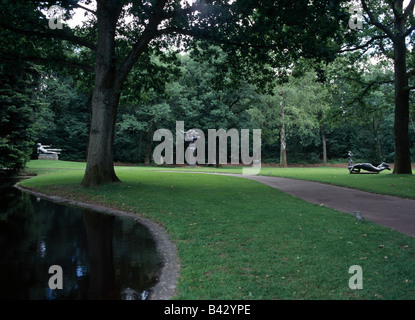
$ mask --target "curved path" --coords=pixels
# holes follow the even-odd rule
[[[355,210],[360,212],[363,218],[411,236],[415,238],[415,200],[383,195],[342,187],[315,182],[283,178],[263,176],[243,176],[243,177],[260,182],[283,191],[298,198],[300,198],[311,203],[319,204],[343,212],[353,214]]]
[[[224,175],[239,177],[257,181],[275,188],[308,202],[325,206],[342,212],[349,213],[354,215],[354,211],[359,211],[362,217],[380,225],[385,226],[410,236],[415,237],[415,200],[378,194],[316,182],[301,180],[268,176],[232,174],[224,173],[191,172],[187,173],[200,173]],[[185,171],[174,171],[183,173]]]

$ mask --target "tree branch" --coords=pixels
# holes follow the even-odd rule
[[[148,44],[157,36],[157,28],[161,22],[165,17],[163,9],[167,1],[168,0],[161,0],[156,3],[153,13],[152,17],[147,25],[145,30],[140,38],[133,46],[129,53],[123,61],[117,71],[116,86],[121,87],[131,69],[135,63],[139,58],[143,52],[147,49]]]
[[[44,64],[49,64],[53,63],[65,66],[76,67],[74,68],[80,69],[86,71],[90,73],[94,73],[94,67],[74,61],[67,60],[62,58],[50,58],[36,57],[32,57],[28,56],[30,57],[24,57],[22,58],[29,61],[40,62]]]
[[[235,46],[236,47],[244,47],[249,46],[255,49],[274,49],[273,45],[260,45],[252,44],[241,42],[232,41],[225,39],[218,38],[208,32],[206,32],[199,30],[196,31],[174,27],[168,27],[163,29],[157,30],[157,36],[172,34],[179,34],[188,36],[196,38],[202,40],[213,41],[217,43]]]
[[[404,12],[402,17],[403,21],[403,24],[405,24],[410,14],[413,14],[413,12],[415,4],[415,0],[411,0],[407,7],[406,8]]]
[[[391,52],[387,52],[383,44],[382,40],[380,40],[378,44],[379,47],[381,52],[385,55],[386,58],[391,59],[393,60],[394,58],[393,51],[391,55]]]
[[[415,26],[413,26],[409,28],[408,29],[404,34],[404,37],[407,37],[409,35],[415,30]]]
[[[95,15],[96,15],[96,12],[95,11],[84,6],[79,4],[80,3],[76,3],[74,6],[78,8],[82,9]]]
[[[66,33],[61,30],[54,32],[51,30],[47,32],[43,32],[34,30],[33,29],[29,30],[21,29],[15,27],[11,25],[0,22],[0,27],[10,31],[12,31],[22,35],[31,36],[36,36],[44,38],[52,39],[52,38],[56,39],[65,40],[70,42],[90,49],[95,52],[97,46],[81,38],[71,34]]]
[[[381,23],[375,19],[375,17],[368,7],[365,0],[361,0],[362,7],[369,17],[369,21],[368,22],[379,28],[381,30],[386,33],[386,34],[394,43],[396,40],[396,39],[394,35],[391,31],[391,30]]]
[[[395,17],[401,17],[402,13],[403,12],[397,11],[397,8],[395,6],[395,0],[390,0],[392,1],[388,1],[390,6],[391,6],[393,13]]]
[[[350,102],[345,106],[347,107],[351,105],[357,101],[361,102],[364,97],[370,89],[372,87],[375,85],[379,85],[383,84],[392,83],[395,81],[393,80],[385,80],[383,81],[374,81],[370,83],[364,83],[366,84],[366,87],[363,92],[359,96],[354,98],[351,102]],[[362,84],[365,82],[354,80],[356,79],[350,79],[348,80],[353,80],[361,84]]]
[[[415,69],[410,69],[412,70],[407,71],[407,74],[408,78],[415,76]]]
[[[370,39],[370,40],[365,43],[361,45],[356,46],[352,48],[341,49],[339,52],[340,53],[351,51],[353,51],[363,49],[370,45],[373,42],[377,40],[382,39],[388,38],[388,36],[384,35],[380,36],[377,36]]]
[[[96,12],[93,10],[86,7],[82,5],[77,2],[70,0],[64,0],[63,3],[63,5],[68,5],[68,3],[71,7],[78,8],[82,9],[96,15]],[[50,5],[55,5],[56,3],[56,1],[46,0],[29,0],[32,2],[40,4],[41,3],[47,3]]]

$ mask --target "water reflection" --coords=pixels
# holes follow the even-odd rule
[[[115,217],[108,215],[98,215],[84,210],[83,215],[87,232],[88,246],[88,255],[90,267],[90,277],[89,296],[93,299],[102,299],[115,298],[110,295],[117,291],[115,291],[115,273],[113,261],[113,242],[112,244],[114,223]]]
[[[10,181],[4,187],[3,180],[0,195],[0,299],[118,299],[145,299],[151,287],[155,284],[161,264],[156,251],[155,242],[146,228],[130,219],[74,208],[35,198],[10,186],[14,181]],[[48,283],[51,276],[48,272],[51,265],[60,265],[63,271],[63,289],[50,289]]]

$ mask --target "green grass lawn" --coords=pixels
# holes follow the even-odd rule
[[[268,167],[262,167],[260,173],[262,175],[291,178],[295,179],[315,181],[330,184],[362,190],[376,193],[415,199],[415,175],[395,175],[388,171],[384,171],[378,174],[349,174],[348,168],[322,167],[296,167],[290,168]],[[215,172],[242,174],[242,167],[225,167],[221,168],[203,167],[183,167],[181,168],[163,168],[163,170],[184,171]]]
[[[116,167],[116,172],[122,182],[84,189],[80,185],[86,164],[57,161],[30,161],[28,171],[38,172],[36,177],[21,182],[22,186],[83,201],[93,202],[133,212],[162,224],[177,245],[181,268],[176,299],[415,299],[415,239],[369,222],[358,223],[353,216],[308,203],[255,181],[227,176],[169,172],[156,172],[161,168],[125,167]],[[378,190],[387,189],[388,183],[403,186],[409,181],[408,186],[413,187],[412,177],[403,177],[402,183],[399,177],[390,177],[387,173],[374,176],[364,175],[358,177],[372,182],[362,182],[347,173],[347,169],[311,168],[308,172],[295,169],[263,168],[262,173],[288,176],[296,178],[323,179],[330,183],[368,185],[385,184]],[[348,271],[351,265],[360,265],[363,270],[363,290],[351,290],[348,285],[351,275]],[[236,173],[240,168],[219,169]]]

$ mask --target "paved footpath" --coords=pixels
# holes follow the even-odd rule
[[[239,177],[257,181],[275,188],[308,202],[322,205],[342,212],[349,213],[354,215],[354,211],[359,211],[362,217],[380,225],[385,226],[413,237],[415,237],[415,200],[376,194],[358,190],[315,182],[293,179],[268,176],[247,175],[220,173],[192,172],[187,173],[200,173],[224,175]]]
[[[415,237],[415,200],[383,195],[375,194],[359,190],[336,186],[315,182],[276,177],[260,176],[240,176],[242,177],[257,181],[275,188],[311,203],[320,204],[333,209],[343,212],[353,214],[355,210],[360,212],[363,218],[406,234]]]

